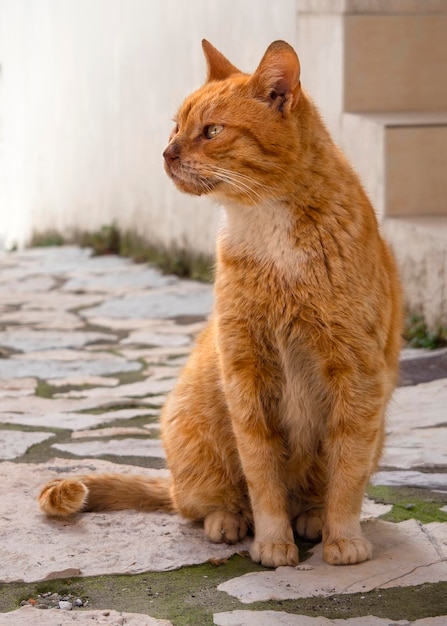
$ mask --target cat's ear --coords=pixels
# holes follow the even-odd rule
[[[273,108],[285,114],[289,113],[298,103],[300,92],[300,65],[299,60],[293,48],[284,41],[275,41],[269,46],[256,70],[250,80],[255,97],[267,102]]]
[[[233,74],[237,73],[241,73],[239,69],[234,66],[230,61],[205,39],[202,39],[202,46],[207,63],[208,71],[207,78],[207,82],[215,80],[224,80]]]

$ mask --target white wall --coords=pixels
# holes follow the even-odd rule
[[[33,231],[54,228],[62,232],[73,227],[92,230],[115,221],[122,228],[133,228],[153,241],[184,243],[198,251],[213,251],[217,210],[206,200],[181,195],[164,174],[161,154],[166,144],[172,117],[184,96],[204,82],[205,70],[200,41],[205,36],[246,72],[254,69],[268,44],[279,37],[294,43],[296,32],[295,0],[0,0],[0,242],[24,244]]]

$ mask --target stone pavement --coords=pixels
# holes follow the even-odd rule
[[[250,539],[234,547],[209,544],[199,528],[173,515],[129,511],[88,514],[67,520],[50,520],[41,515],[35,500],[41,485],[52,476],[94,471],[115,471],[153,475],[166,473],[158,428],[159,411],[189,353],[194,340],[212,306],[211,286],[159,274],[157,270],[115,256],[92,257],[90,250],[66,246],[0,254],[0,626],[86,624],[147,626],[155,624],[241,626],[287,625],[294,626],[409,624],[439,626],[447,621],[447,351],[432,353],[405,351],[402,363],[402,386],[396,392],[389,413],[386,451],[364,504],[364,529],[374,545],[374,560],[359,565],[336,568],[323,563],[320,546],[301,545],[302,561],[297,568],[282,567],[272,571],[253,564],[246,555]],[[35,608],[50,590],[60,597],[83,596],[71,611]]]

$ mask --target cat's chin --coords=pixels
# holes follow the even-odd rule
[[[208,182],[204,183],[200,181],[186,180],[182,178],[171,172],[168,172],[171,178],[179,190],[186,193],[199,196],[208,194],[213,191],[219,183],[217,182]]]

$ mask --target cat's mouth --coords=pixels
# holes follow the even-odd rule
[[[165,169],[167,173],[171,178],[179,190],[198,196],[210,193],[219,184],[219,180],[214,180],[199,174],[191,170],[182,168],[183,167],[173,169],[169,164],[165,163]]]

